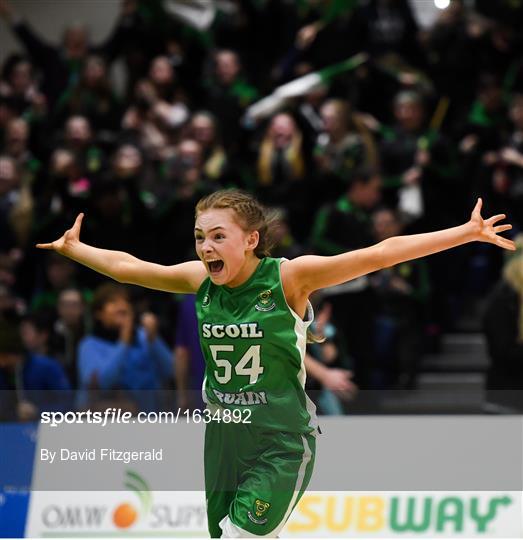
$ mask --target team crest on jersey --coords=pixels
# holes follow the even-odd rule
[[[270,503],[268,503],[257,498],[253,507],[254,512],[249,511],[248,514],[249,519],[254,523],[261,525],[265,524],[268,519],[263,517],[264,515],[270,507]]]
[[[205,294],[202,301],[202,307],[204,308],[209,306],[210,302],[210,296],[207,294]]]
[[[256,310],[264,312],[273,310],[276,306],[276,305],[272,297],[272,290],[268,289],[258,294],[257,300],[258,300],[255,306]]]

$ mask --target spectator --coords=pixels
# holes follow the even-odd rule
[[[98,131],[107,138],[119,128],[121,118],[120,101],[111,87],[106,62],[102,57],[91,55],[85,61],[77,83],[64,92],[56,106],[56,115],[61,119],[73,116],[81,116],[87,119],[94,130]]]
[[[430,284],[427,264],[422,258],[379,271],[370,278],[376,294],[378,303],[375,333],[377,364],[374,376],[375,386],[388,387],[414,388],[423,350],[423,341],[424,325],[427,321],[427,303],[429,299]],[[388,238],[403,234],[404,226],[398,213],[385,207],[374,212],[373,217],[374,234],[377,241],[382,241]]]
[[[353,171],[362,167],[369,167],[376,168],[378,164],[377,148],[370,132],[355,114],[351,110],[349,103],[338,99],[326,101],[321,109],[321,116],[323,124],[323,132],[319,135],[316,147],[314,151],[320,175],[322,200],[330,202],[342,195],[351,179]],[[320,191],[319,185],[315,190]]]
[[[258,91],[245,80],[242,74],[242,67],[239,56],[235,51],[224,49],[216,52],[213,56],[213,71],[212,76],[207,85],[206,107],[216,116],[221,127],[224,145],[228,152],[238,150],[238,141],[241,134],[239,123],[245,109],[258,98]]]
[[[488,405],[486,409],[496,412],[509,412],[521,414],[523,410],[523,259],[521,252],[523,245],[523,238],[520,234],[516,239],[518,250],[506,263],[503,269],[503,276],[488,298],[484,315],[484,326],[490,357],[490,364],[486,380]]]
[[[213,115],[207,111],[199,111],[194,114],[190,120],[188,136],[196,141],[201,145],[203,154],[203,170],[207,178],[221,182],[223,181],[229,164],[227,156],[223,147],[219,139],[217,122]]]
[[[303,148],[302,135],[293,118],[289,114],[281,113],[272,118],[260,147],[257,164],[258,185],[256,190],[261,201],[266,205],[280,207],[286,206],[289,224],[293,233],[299,241],[304,241],[308,237],[310,223],[307,217],[310,213],[311,201],[311,189],[309,173],[310,167]]]
[[[88,30],[82,25],[72,25],[66,28],[63,34],[62,42],[59,47],[49,44],[42,40],[29,24],[18,15],[8,0],[0,0],[0,15],[10,26],[17,38],[21,41],[35,65],[40,68],[44,77],[42,85],[42,89],[51,106],[55,105],[61,95],[78,76],[86,57],[90,53],[98,53],[113,58],[121,52],[126,33],[126,25],[131,24],[129,19],[133,10],[128,10],[127,6],[128,2],[122,2],[122,9],[121,16],[113,32],[104,43],[94,47],[90,45]]]
[[[47,104],[45,96],[40,92],[36,81],[33,67],[30,61],[21,55],[13,54],[6,60],[0,81],[0,96],[8,102],[17,116],[22,116],[30,123],[43,120],[47,112]]]
[[[58,257],[52,253],[47,255],[44,268],[44,284],[40,291],[37,291],[33,298],[31,307],[32,311],[49,310],[55,312],[59,295],[64,290],[76,286],[79,280],[78,275],[78,267],[69,261],[64,262],[62,257]],[[84,289],[82,293],[85,299],[90,299],[91,295],[88,289]]]
[[[182,410],[204,407],[201,390],[204,378],[205,364],[200,345],[195,305],[195,295],[184,295],[179,307],[175,346],[177,406]]]
[[[375,172],[363,169],[354,171],[352,180],[345,195],[335,203],[325,206],[318,212],[314,225],[310,244],[318,255],[333,255],[350,250],[367,247],[374,243],[370,213],[380,200],[381,179]],[[355,383],[362,389],[370,389],[374,358],[374,346],[373,337],[375,318],[376,299],[368,278],[364,276],[342,285],[325,290],[327,299],[332,305],[334,323],[346,340],[348,353],[354,360]]]
[[[77,364],[77,357],[78,347],[80,342],[86,333],[88,325],[86,304],[81,291],[75,288],[66,288],[59,293],[56,307],[57,313],[57,317],[53,323],[51,334],[49,341],[49,347],[51,355],[59,361],[74,387],[78,386]]]
[[[397,207],[412,220],[424,219],[424,227],[429,228],[448,226],[456,218],[456,214],[463,205],[463,195],[456,181],[456,171],[446,141],[436,132],[427,126],[427,113],[425,103],[420,93],[412,91],[402,91],[395,97],[394,106],[395,126],[385,130],[381,149],[384,180],[384,200],[389,206]],[[455,194],[452,201],[447,200],[450,189]]]
[[[42,355],[31,352],[25,353],[22,341],[15,325],[6,321],[0,320],[0,398],[3,403],[0,409],[0,418],[4,420],[36,421],[42,411],[63,410],[67,405],[69,398],[68,392],[70,385],[62,368],[55,360]]]
[[[158,334],[158,319],[151,313],[143,313],[140,325],[135,322],[135,314],[126,288],[117,284],[105,283],[95,291],[92,304],[94,324],[92,333],[84,337],[80,343],[78,355],[78,369],[80,389],[80,406],[100,408],[119,405],[132,411],[154,411],[160,409],[160,400],[158,392],[170,379],[173,373],[173,361],[171,352]]]
[[[14,159],[10,157],[0,155],[0,217],[1,227],[5,228],[7,237],[12,239],[11,243],[15,246],[25,249],[32,225],[34,201],[29,187],[26,182],[23,182]]]
[[[315,400],[319,406],[323,415],[339,415],[344,414],[343,402],[347,402],[354,398],[358,388],[351,380],[352,372],[347,369],[350,363],[343,351],[343,345],[336,327],[331,323],[332,306],[326,301],[321,308],[317,311],[312,330],[315,334],[324,337],[324,342],[309,345],[309,357],[306,361],[307,374],[320,384],[320,388],[316,389],[313,381],[308,381],[307,388],[313,391],[313,396],[317,395]]]

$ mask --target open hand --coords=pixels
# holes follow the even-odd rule
[[[67,255],[72,252],[73,247],[80,242],[79,238],[81,226],[84,214],[80,213],[77,217],[72,228],[66,231],[63,236],[54,242],[37,244],[36,247],[42,249],[53,250],[63,255]]]
[[[470,222],[469,222],[474,228],[474,239],[478,241],[494,244],[505,249],[515,251],[516,247],[514,242],[499,235],[501,233],[512,229],[512,225],[508,224],[497,225],[495,224],[506,218],[506,214],[501,214],[495,215],[485,220],[481,217],[482,199],[479,198],[472,212]]]
[[[358,389],[357,385],[352,381],[353,373],[348,370],[336,368],[328,368],[321,382],[325,388],[335,393],[340,398],[345,401],[348,401],[356,396]]]

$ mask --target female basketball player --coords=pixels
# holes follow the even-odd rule
[[[497,224],[506,216],[497,215],[485,220],[481,216],[481,198],[477,203],[468,222],[460,226],[430,233],[390,238],[371,247],[330,257],[304,256],[292,260],[274,259],[268,256],[270,221],[257,201],[247,194],[233,190],[216,192],[201,200],[196,207],[195,238],[198,260],[167,267],[140,260],[126,253],[99,249],[82,243],[79,238],[83,214],[78,216],[72,228],[56,241],[36,247],[53,250],[120,282],[177,293],[198,293],[196,298],[200,338],[207,365],[204,395],[209,409],[205,440],[205,476],[209,530],[212,537],[277,536],[308,484],[313,467],[317,426],[314,407],[304,392],[304,358],[308,328],[314,316],[308,298],[313,291],[338,284],[377,270],[474,241],[488,242],[509,250],[516,249],[513,242],[498,235],[512,226]]]

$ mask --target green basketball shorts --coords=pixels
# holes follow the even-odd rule
[[[227,423],[212,421],[206,425],[205,442],[205,478],[208,524],[211,537],[226,537],[277,536],[307,487],[311,477],[314,461],[316,445],[315,434],[305,434],[275,431],[242,423]]]

